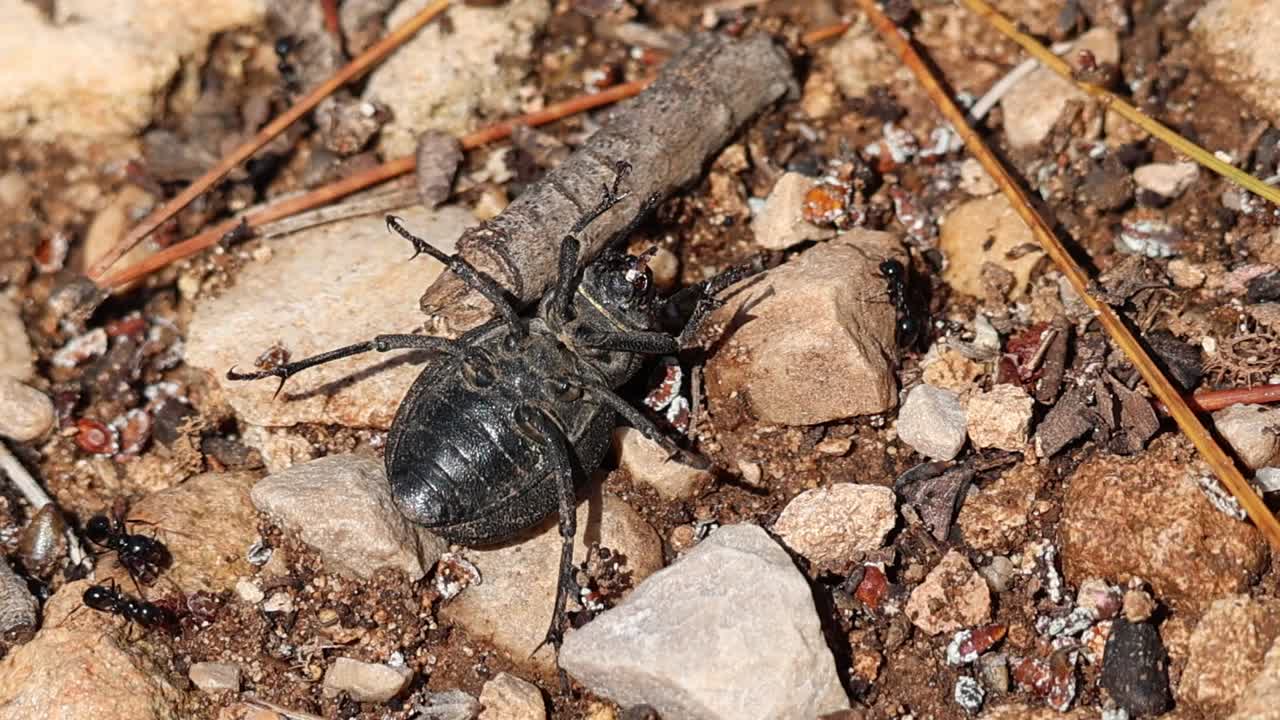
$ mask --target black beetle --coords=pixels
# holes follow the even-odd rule
[[[495,306],[498,317],[454,340],[418,335],[387,335],[256,373],[227,372],[230,380],[251,380],[274,376],[282,379],[317,364],[369,351],[424,348],[441,356],[426,366],[400,404],[386,441],[385,463],[393,497],[402,515],[451,541],[468,545],[491,544],[509,539],[558,511],[562,550],[554,611],[544,642],[558,646],[568,596],[580,591],[572,574],[576,478],[587,476],[603,459],[619,417],[675,454],[700,465],[704,461],[677,448],[651,421],[614,392],[640,370],[644,355],[677,353],[715,303],[714,295],[748,272],[736,268],[659,302],[645,255],[631,256],[610,249],[579,273],[577,234],[622,199],[617,190],[626,168],[620,164],[614,186],[605,189],[603,201],[579,220],[560,245],[557,280],[531,317],[522,317],[495,281],[458,256],[448,256],[404,229],[395,217],[387,217],[388,227],[410,241],[417,252],[433,256]],[[679,337],[660,330],[660,317],[697,296],[698,302]],[[609,244],[626,237],[657,199],[651,197],[635,220]]]

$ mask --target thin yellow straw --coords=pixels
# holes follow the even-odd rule
[[[1231,181],[1280,206],[1280,189],[1267,185],[1253,176],[1221,160],[1212,153],[1188,140],[1102,87],[1075,78],[1069,65],[1032,37],[1023,32],[984,0],[956,0],[1020,45],[1043,65],[1076,84],[1080,89],[1163,142]]]
[[[1152,392],[1167,408],[1182,432],[1187,436],[1222,483],[1233,495],[1273,547],[1280,551],[1280,522],[1266,507],[1223,450],[1188,406],[1181,396],[1150,358],[1129,329],[1110,307],[1090,294],[1088,278],[1031,204],[1025,192],[967,122],[964,114],[956,105],[898,29],[876,6],[874,0],[857,0],[885,42],[915,75],[935,104],[1004,193],[1012,205],[1077,293],[1093,312],[1102,326],[1138,370]]]

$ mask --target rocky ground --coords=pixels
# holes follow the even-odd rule
[[[389,209],[447,253],[463,230],[496,214],[601,125],[607,113],[576,117],[467,154],[447,204],[427,210],[408,179],[374,213],[221,245],[118,292],[87,318],[69,311],[65,289],[126,230],[337,67],[423,6],[423,0],[342,0],[335,34],[319,0],[133,0],[111,3],[53,0],[0,6],[0,344],[0,436],[17,459],[0,463],[9,478],[29,471],[62,510],[39,510],[11,484],[0,489],[0,718],[740,718],[1280,718],[1280,603],[1270,549],[1167,419],[987,177],[849,1],[712,3],[581,0],[457,4],[360,82],[340,92],[123,259],[126,265],[239,210],[412,152],[422,129],[456,133],[647,73],[691,31],[770,32],[793,54],[802,93],[751,122],[689,190],[665,202],[631,239],[632,250],[657,246],[652,269],[664,294],[758,256],[767,272],[730,291],[701,334],[705,350],[656,367],[622,392],[667,419],[672,382],[695,405],[687,444],[713,461],[710,471],[679,464],[635,430],[619,429],[606,464],[581,488],[574,562],[583,591],[559,659],[539,645],[552,605],[560,543],[554,518],[499,548],[455,548],[398,515],[380,458],[396,405],[425,362],[419,355],[350,358],[295,376],[276,398],[274,382],[232,383],[224,375],[430,324],[417,300],[443,268],[386,232],[376,215]],[[887,2],[1097,278],[1096,290],[1127,317],[1177,384],[1189,392],[1280,381],[1280,217],[1274,207],[1187,162],[1043,69],[1023,68],[1017,49],[968,12],[943,1]],[[1280,178],[1279,5],[1246,0],[1002,0],[998,8],[1134,104],[1258,177]],[[1211,421],[1266,499],[1280,487],[1280,410],[1240,404],[1214,413]],[[116,513],[172,555],[151,582],[137,582],[109,550],[72,568],[64,524],[84,543],[92,516]],[[844,36],[806,48],[802,32],[854,18]]]

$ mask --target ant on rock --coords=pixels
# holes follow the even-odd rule
[[[108,516],[101,514],[91,518],[85,527],[85,535],[93,543],[117,554],[117,559],[135,581],[147,585],[154,583],[161,572],[172,563],[172,557],[168,549],[159,539],[145,535],[128,532],[124,521],[118,514],[114,522]]]
[[[922,328],[908,296],[907,282],[908,270],[902,262],[894,258],[889,258],[879,263],[879,270],[887,283],[888,302],[893,305],[897,314],[896,325],[896,333],[897,341],[900,346],[909,348],[915,345]]]
[[[85,591],[82,598],[85,606],[98,611],[120,616],[146,629],[157,628],[170,629],[176,625],[176,617],[170,610],[160,605],[142,599],[134,598],[118,590],[113,583],[109,585],[91,585]]]

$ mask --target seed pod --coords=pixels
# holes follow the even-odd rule
[[[31,574],[38,577],[47,577],[54,568],[55,563],[62,557],[66,549],[65,535],[66,525],[65,520],[54,504],[50,503],[41,507],[21,533],[18,551],[23,567]]]
[[[0,640],[10,646],[26,643],[34,635],[37,624],[37,602],[30,592],[25,581],[13,572],[7,563],[0,559]]]

